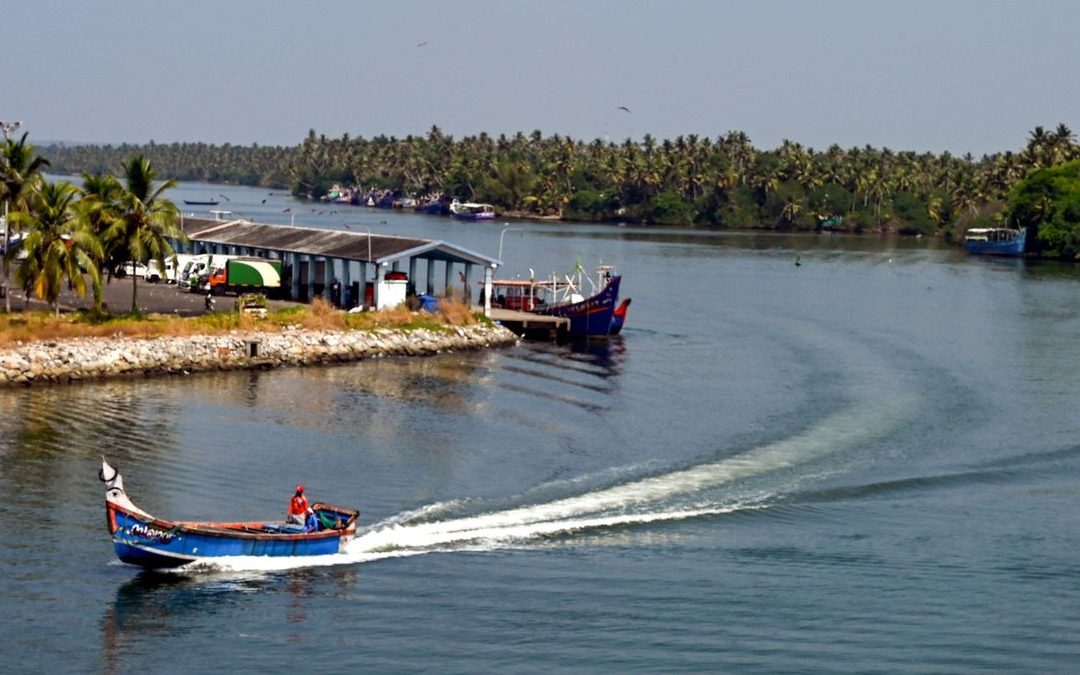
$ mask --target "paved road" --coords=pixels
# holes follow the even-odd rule
[[[175,314],[181,316],[192,316],[206,313],[205,295],[178,290],[175,285],[163,283],[152,284],[139,279],[137,287],[137,299],[140,310],[145,313]],[[126,313],[131,309],[132,281],[129,277],[122,279],[114,279],[104,287],[104,300],[106,307],[116,314]],[[92,306],[92,294],[88,292],[86,298],[79,298],[73,291],[65,290],[60,297],[60,311],[73,311],[77,309],[86,309]],[[231,296],[215,297],[215,311],[230,311],[234,308],[235,297]],[[12,310],[22,310],[27,304],[21,290],[13,289],[11,293]],[[277,308],[299,304],[294,302],[271,300],[270,307]],[[32,309],[48,308],[45,303],[32,298],[28,306]],[[0,274],[0,284],[4,280]]]

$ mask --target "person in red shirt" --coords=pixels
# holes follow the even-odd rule
[[[290,500],[288,507],[286,523],[305,526],[308,516],[313,512],[304,493],[304,487],[301,485],[297,485],[296,490],[293,496]]]

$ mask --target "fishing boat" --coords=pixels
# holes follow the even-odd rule
[[[268,556],[273,557],[330,555],[341,552],[356,533],[357,510],[316,503],[312,505],[316,523],[313,529],[281,522],[189,522],[161,520],[138,508],[127,496],[120,473],[103,458],[99,477],[106,485],[106,501],[107,523],[117,555],[122,562],[153,569],[175,567],[202,560],[233,556]]]
[[[564,317],[570,320],[570,337],[603,337],[619,334],[623,327],[631,300],[627,298],[620,303],[618,297],[622,278],[612,265],[599,265],[594,278],[586,274],[579,264],[574,273],[564,275],[560,278],[554,274],[546,280],[496,280],[492,281],[493,297],[492,306],[543,315]],[[590,286],[589,296],[582,295],[585,283]]]
[[[1026,229],[998,228],[971,228],[966,231],[964,241],[965,249],[972,254],[1009,256],[1018,256],[1023,255],[1026,241]]]
[[[460,202],[455,200],[449,205],[450,216],[461,220],[474,221],[484,221],[493,220],[496,214],[493,206],[489,204],[466,202]]]
[[[212,199],[204,200],[188,200],[184,199],[184,204],[190,206],[215,206],[221,203],[217,200]]]

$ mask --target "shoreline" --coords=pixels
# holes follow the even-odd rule
[[[24,343],[0,350],[0,387],[60,384],[127,377],[168,375],[225,370],[264,369],[339,363],[394,356],[432,356],[440,353],[512,346],[518,342],[518,336],[502,326],[479,324],[449,328],[445,333],[427,329],[323,330],[297,329],[282,331],[231,331],[227,334],[138,338],[78,338]]]

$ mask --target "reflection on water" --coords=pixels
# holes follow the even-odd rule
[[[270,574],[190,574],[144,571],[118,587],[113,601],[99,620],[106,672],[130,672],[124,661],[130,648],[145,643],[146,638],[168,638],[205,630],[202,619],[209,610],[216,614],[245,612],[257,596],[284,592],[287,597],[281,605],[280,622],[273,617],[259,617],[260,621],[270,620],[273,624],[296,626],[286,637],[291,642],[302,642],[311,638],[307,624],[317,610],[311,606],[323,593],[339,594],[355,587],[359,574],[356,566],[341,566],[328,568],[299,569]]]

